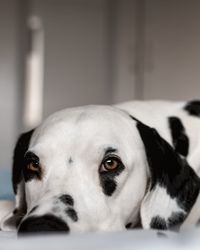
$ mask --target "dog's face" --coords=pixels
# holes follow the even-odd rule
[[[33,232],[62,231],[66,232],[97,231],[105,231],[124,230],[127,224],[134,226],[141,218],[141,223],[144,228],[152,228],[165,229],[179,225],[184,221],[196,200],[200,187],[200,181],[185,159],[179,156],[174,150],[154,129],[150,128],[117,108],[105,106],[89,106],[61,111],[48,118],[34,133],[24,134],[19,141],[15,150],[13,179],[17,200],[17,209],[12,217],[5,220],[4,224],[17,224],[20,233]]]
[[[138,218],[139,206],[145,193],[147,181],[147,167],[145,163],[144,147],[134,121],[128,115],[114,108],[102,107],[96,108],[89,107],[59,113],[51,117],[40,127],[34,133],[29,146],[28,150],[25,155],[25,165],[23,169],[23,173],[25,181],[25,189],[28,213],[24,220],[36,216],[43,217],[48,214],[58,217],[67,224],[71,231],[121,230],[130,222],[135,222],[134,219]]]

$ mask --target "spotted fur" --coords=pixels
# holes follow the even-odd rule
[[[200,215],[198,207],[200,184],[199,176],[200,156],[200,136],[199,132],[200,128],[200,101],[195,101],[187,103],[183,102],[149,101],[145,102],[134,101],[113,106],[88,106],[69,109],[57,112],[48,118],[35,130],[24,134],[19,138],[14,152],[13,175],[13,186],[16,197],[16,204],[14,212],[8,215],[1,223],[1,229],[6,230],[18,230],[19,234],[29,233],[62,232],[107,231],[124,230],[129,227],[133,228],[139,225],[146,229],[179,229],[183,226],[190,226],[198,222]],[[114,156],[120,159],[121,164],[112,170],[99,171],[106,156]],[[31,161],[37,165],[26,167]],[[41,166],[41,172],[36,168]]]
[[[185,157],[187,157],[189,150],[189,140],[184,127],[180,119],[181,118],[173,117],[169,117],[169,124],[171,132],[173,143],[174,149],[175,147],[176,152],[184,156]]]

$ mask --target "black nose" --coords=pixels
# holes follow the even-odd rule
[[[50,214],[45,214],[47,215],[39,216],[32,216],[26,219],[21,223],[19,227],[18,232],[19,235],[30,234],[39,234],[58,233],[67,233],[69,232],[69,228],[67,224],[59,218],[55,216]]]

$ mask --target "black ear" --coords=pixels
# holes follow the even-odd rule
[[[13,163],[12,176],[12,180],[13,188],[15,195],[15,208],[13,212],[4,218],[4,219],[1,223],[1,229],[6,231],[11,230],[12,230],[17,227],[23,217],[26,213],[26,208],[27,210],[26,204],[25,191],[25,187],[23,177],[23,167],[25,162],[24,160],[24,156],[28,149],[31,138],[34,131],[35,130],[32,130],[28,132],[21,135],[18,140],[15,147],[14,152]]]
[[[200,179],[189,165],[185,159],[181,158],[170,145],[170,144],[159,135],[156,130],[147,126],[142,123],[138,122],[137,126],[145,148],[148,163],[150,171],[150,180],[149,187],[141,206],[141,217],[143,228],[168,229],[175,227],[179,227],[183,223],[194,204],[199,193],[200,187]]]

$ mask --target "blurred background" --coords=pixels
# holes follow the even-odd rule
[[[51,113],[62,108],[88,104],[111,104],[132,99],[155,99],[188,100],[200,97],[200,0],[194,0],[42,0],[0,0],[0,115],[1,119],[0,132],[0,168],[10,169],[14,144],[18,134],[35,126]],[[5,181],[2,173],[0,182]]]

